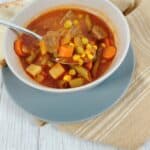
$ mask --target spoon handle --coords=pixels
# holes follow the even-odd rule
[[[32,35],[32,36],[37,38],[37,39],[41,40],[43,38],[41,36],[25,28],[19,26],[10,22],[3,20],[0,19],[0,24],[7,26],[8,28],[16,30],[27,34]]]

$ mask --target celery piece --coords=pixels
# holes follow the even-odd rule
[[[85,23],[89,32],[90,31],[92,30],[92,23],[91,19],[89,15],[86,15],[85,18]]]
[[[76,66],[74,67],[77,72],[84,78],[89,81],[91,81],[91,75],[89,71],[83,67],[81,66]]]
[[[69,81],[69,83],[70,87],[73,88],[78,87],[84,84],[84,79],[82,78],[75,78]]]

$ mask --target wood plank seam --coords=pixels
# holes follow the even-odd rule
[[[0,105],[1,103],[2,96],[3,88],[3,81],[1,76],[0,87]],[[2,70],[1,73],[2,75]]]
[[[40,133],[40,127],[38,127],[38,129],[37,133],[38,131],[37,136],[37,150],[38,150],[42,149],[40,147],[40,138],[41,134],[40,136],[41,131]]]

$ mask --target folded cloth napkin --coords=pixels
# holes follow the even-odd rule
[[[0,19],[2,19],[9,20],[19,12],[24,6],[29,4],[31,2],[35,0],[0,0]],[[5,63],[4,59],[4,56],[2,48],[2,44],[4,35],[5,27],[0,25],[0,65],[1,67],[7,64]]]
[[[135,5],[136,1],[137,0],[111,0],[114,4],[118,6],[122,12],[125,12],[129,10],[132,10]]]
[[[132,150],[136,149],[146,141],[150,138],[150,129],[149,131],[150,121],[149,117],[150,111],[149,107],[150,105],[149,97],[150,99],[150,60],[149,62],[150,54],[150,47],[149,42],[150,38],[150,29],[149,31],[150,23],[150,13],[149,9],[150,1],[148,0],[111,0],[127,15],[127,19],[129,23],[132,37],[132,45],[134,49],[136,60],[136,65],[135,72],[132,83],[128,91],[128,92],[122,100],[110,110],[103,114],[103,115],[92,120],[76,124],[64,125],[59,125],[58,128],[65,131],[77,136],[90,140],[107,144],[111,144],[118,147],[126,149],[130,149]],[[0,5],[0,18],[4,18],[9,19],[17,13],[23,6],[27,1],[19,0],[18,1],[4,5]],[[2,42],[3,37],[2,33],[4,28],[0,27],[0,42]],[[0,60],[3,59],[1,43],[0,44]],[[46,123],[40,120],[40,126]]]
[[[149,107],[150,105],[150,59],[150,47],[149,43],[150,37],[150,29],[149,31],[150,23],[150,12],[149,8],[150,2],[149,0],[143,0],[139,1],[135,1],[134,6],[132,6],[133,12],[130,7],[130,13],[127,14],[127,19],[129,23],[131,32],[132,42],[132,46],[134,47],[134,51],[136,59],[136,66],[134,76],[130,87],[127,93],[121,101],[110,110],[105,113],[101,116],[89,121],[83,123],[71,125],[67,125],[61,126],[61,129],[85,139],[92,140],[98,142],[102,142],[106,144],[111,144],[125,149],[129,149],[133,150],[137,148],[150,138],[150,131],[149,129],[150,125],[150,121],[149,117],[150,111]],[[117,3],[120,4],[122,3]]]

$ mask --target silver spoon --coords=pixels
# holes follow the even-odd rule
[[[0,24],[3,25],[7,26],[8,28],[16,30],[24,33],[32,36],[38,39],[38,40],[42,40],[43,37],[34,32],[31,31],[27,29],[22,27],[10,22],[3,20],[0,19]],[[69,64],[71,63],[64,62],[60,62],[62,61],[58,58],[52,58],[52,61],[59,62],[65,64]]]
[[[0,19],[0,24],[4,25],[11,29],[12,29],[25,33],[34,37],[38,39],[38,40],[42,40],[42,36],[39,35],[27,29],[22,27],[10,22],[3,20]]]
[[[43,37],[36,33],[31,31],[28,29],[22,27],[13,23],[3,20],[0,19],[0,24],[7,26],[9,29],[13,29],[24,33],[32,36],[38,39],[38,40],[42,40],[43,38]],[[80,63],[77,62],[71,62],[63,61],[62,58],[51,58],[52,61],[57,62],[63,64],[76,65]]]

